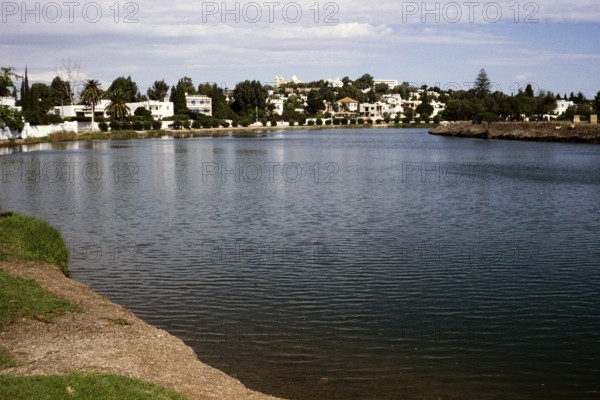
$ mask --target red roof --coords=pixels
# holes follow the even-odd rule
[[[353,99],[348,97],[347,97],[337,101],[340,103],[359,103],[359,101]]]

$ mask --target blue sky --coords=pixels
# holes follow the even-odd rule
[[[499,0],[494,2],[456,1],[403,2],[384,0],[373,2],[353,0],[332,2],[324,1],[226,1],[226,11],[223,2],[146,0],[131,2],[110,0],[78,3],[74,5],[27,2],[27,10],[18,2],[3,2],[0,19],[0,65],[14,67],[20,72],[28,64],[30,80],[50,81],[57,73],[64,74],[64,61],[70,60],[80,65],[79,79],[95,78],[107,85],[119,75],[131,75],[143,91],[155,80],[164,79],[172,86],[182,76],[190,76],[196,84],[207,81],[231,87],[241,80],[250,79],[272,82],[277,74],[289,78],[294,74],[305,81],[349,76],[354,79],[367,72],[379,79],[394,79],[422,84],[467,88],[481,68],[485,68],[492,81],[507,94],[532,82],[535,87],[560,93],[581,92],[592,98],[600,89],[600,21],[600,9],[593,0],[578,0],[575,5],[563,1],[521,2]]]

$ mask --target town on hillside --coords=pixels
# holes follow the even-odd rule
[[[20,75],[13,68],[2,67],[0,73],[0,139],[43,137],[56,132],[65,131],[79,133],[94,131],[148,130],[220,128],[258,126],[406,124],[412,126],[459,121],[489,122],[502,121],[540,121],[563,120],[593,121],[600,107],[600,91],[595,99],[587,99],[581,92],[562,95],[543,90],[535,90],[531,84],[515,93],[507,94],[492,90],[494,85],[483,68],[476,76],[472,88],[465,90],[413,85],[389,79],[376,79],[368,73],[352,81],[349,77],[303,82],[294,75],[290,80],[277,76],[272,84],[264,84],[257,80],[239,82],[232,90],[213,83],[201,83],[196,86],[191,78],[183,77],[172,87],[163,80],[157,80],[143,95],[130,76],[117,78],[105,89],[97,79],[79,81],[70,74],[56,76],[49,84],[40,82],[30,84],[27,69]]]

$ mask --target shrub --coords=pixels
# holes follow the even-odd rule
[[[315,125],[315,121],[314,120],[310,120],[307,122],[308,126],[313,126]]]
[[[147,121],[143,121],[143,129],[146,130],[151,130],[152,128],[152,121],[146,120]]]
[[[197,120],[193,121],[191,128],[192,127],[194,129],[200,129],[202,126],[201,121]]]
[[[352,125],[356,125],[357,121],[355,118],[351,118],[353,119],[350,119],[350,124]]]
[[[151,125],[153,130],[160,130],[162,127],[162,122],[160,121],[152,121]]]
[[[341,122],[340,119],[334,119],[333,121],[333,125],[340,125]]]
[[[289,126],[293,127],[294,126],[295,126],[296,121],[293,119],[291,119],[287,122],[289,122]]]
[[[364,119],[362,118],[358,118],[357,122],[358,122],[359,125],[361,125],[365,123]]]
[[[325,119],[325,125],[332,125],[332,121],[331,119],[327,119],[326,121]]]
[[[121,124],[119,121],[111,121],[110,123],[110,127],[111,131],[116,131],[121,130],[122,125]]]
[[[144,130],[143,129],[144,127],[142,122],[140,121],[134,121],[132,124],[132,129],[138,131]]]
[[[221,124],[221,126],[225,128],[229,128],[230,127],[230,123],[226,121],[222,121]]]
[[[316,123],[316,125],[321,126],[323,125],[323,120],[321,118],[317,118]]]
[[[103,121],[98,124],[99,128],[102,132],[107,132],[109,129],[109,124]]]
[[[239,126],[239,122],[237,120],[233,120],[232,123],[232,127],[237,128]]]
[[[306,124],[306,120],[305,119],[302,119],[298,120],[298,125],[301,126],[302,126]]]
[[[434,124],[440,124],[440,117],[436,115],[433,119]]]
[[[276,120],[272,120],[271,119],[270,124],[272,127],[276,127],[277,126],[277,122]]]

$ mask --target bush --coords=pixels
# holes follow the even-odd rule
[[[276,120],[272,120],[271,119],[270,124],[272,127],[276,127],[277,126],[277,122]]]
[[[436,115],[433,119],[434,124],[440,124],[440,117]]]
[[[230,123],[226,121],[222,121],[221,124],[221,126],[225,128],[229,128],[230,127]]]
[[[233,120],[232,123],[232,127],[237,128],[239,126],[239,122],[237,120]]]
[[[363,118],[358,118],[357,122],[358,122],[359,125],[363,125],[365,122]]]
[[[99,129],[103,132],[108,132],[109,128],[109,124],[103,121],[98,124]]]
[[[296,121],[294,119],[290,119],[288,122],[291,127],[295,126]]]
[[[60,132],[56,132],[48,135],[48,140],[51,142],[72,141],[75,141],[77,138],[77,134],[73,132],[70,132],[62,131]]]
[[[325,119],[325,125],[332,125],[332,121],[331,119],[327,119],[326,121]]]
[[[310,120],[307,122],[308,126],[313,126],[315,125],[315,121],[314,120]]]
[[[190,129],[191,125],[190,121],[191,120],[187,119],[183,121],[182,122],[182,127],[185,129]]]
[[[134,121],[132,124],[132,129],[138,131],[140,131],[144,129],[144,127],[143,122],[139,121]]]
[[[321,118],[317,118],[316,123],[317,126],[322,126],[323,124],[323,120]]]
[[[341,124],[341,120],[339,119],[334,119],[333,121],[333,125],[337,125],[336,126]]]
[[[411,120],[411,118],[409,117],[404,117],[402,120],[404,124],[410,124]]]
[[[200,129],[202,126],[201,121],[197,120],[193,121],[193,122],[191,126],[194,129]]]
[[[162,122],[160,121],[152,121],[151,124],[152,129],[155,130],[160,130],[162,127]]]
[[[214,128],[219,128],[221,124],[220,123],[217,119],[213,119],[211,122],[211,127]]]
[[[381,119],[377,119],[376,122],[376,124],[382,124],[383,122],[383,120]]]
[[[306,124],[306,120],[305,119],[302,119],[298,120],[298,125],[301,126],[302,126]]]
[[[366,120],[366,124],[373,124],[373,120],[369,118],[369,119]]]
[[[121,130],[121,126],[122,126],[120,122],[118,121],[111,121],[110,123],[110,127],[111,131],[116,131]]]
[[[351,118],[353,119],[350,119],[350,124],[352,125],[356,125],[357,121],[355,118]]]

